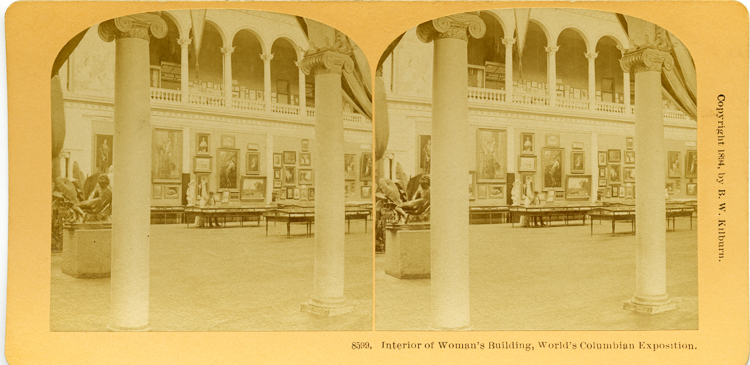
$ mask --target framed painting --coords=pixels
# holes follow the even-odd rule
[[[196,155],[210,155],[210,134],[198,133],[196,136]]]
[[[345,180],[352,180],[356,179],[356,154],[344,154],[344,160]]]
[[[600,179],[602,178],[598,179],[598,186],[601,187],[606,187],[607,185],[607,179]]]
[[[315,197],[315,188],[311,188],[313,187],[309,188],[308,189],[308,201],[314,201]]]
[[[372,180],[372,153],[362,153],[360,172],[360,176],[361,180],[368,180],[366,181]]]
[[[626,197],[625,194],[625,187],[621,185],[619,188],[619,196],[620,198],[624,198]]]
[[[273,179],[280,180],[281,180],[282,176],[281,169],[274,169],[273,174]]]
[[[359,196],[363,199],[372,199],[372,187],[370,186],[362,186],[361,189],[361,196]]]
[[[669,194],[673,194],[675,190],[675,183],[673,182],[666,182],[665,185],[665,187],[667,191]]]
[[[309,140],[307,139],[302,139],[301,142],[301,151],[304,152],[308,152],[309,150]]]
[[[221,147],[223,148],[234,149],[235,147],[235,136],[233,135],[221,135]]]
[[[681,177],[680,155],[680,151],[668,151],[668,177],[673,178],[677,178]]]
[[[585,173],[585,151],[571,151],[571,174],[581,174]]]
[[[617,163],[621,162],[621,150],[619,149],[609,149],[608,152],[608,163]]]
[[[194,159],[194,172],[211,172],[212,170],[212,156],[195,156]]]
[[[242,177],[242,180],[240,192],[240,197],[239,197],[241,201],[264,201],[266,192],[266,177],[253,176],[255,177]]]
[[[308,189],[306,188],[301,188],[300,191],[300,200],[305,201],[309,200],[308,199]]]
[[[545,137],[545,147],[559,147],[560,145],[560,138],[559,134],[546,134]]]
[[[299,200],[300,198],[300,189],[298,188],[294,188],[293,197],[295,200]]]
[[[477,182],[505,182],[506,178],[507,159],[506,155],[507,151],[506,144],[506,130],[484,129],[477,129],[477,143],[476,147],[477,151]]]
[[[523,199],[525,196],[529,196],[529,198],[533,197],[534,190],[535,177],[535,173],[520,173],[520,180],[522,183],[522,190],[521,194],[522,200],[520,203],[523,203]]]
[[[623,182],[635,182],[635,168],[633,167],[624,167],[623,170]]]
[[[566,175],[565,192],[565,200],[589,200],[591,196],[591,187],[592,177],[589,175],[580,175],[576,176],[572,175]]]
[[[283,189],[274,189],[273,193],[276,198],[277,201],[281,201],[285,200],[285,190]]]
[[[632,186],[629,186],[625,187],[625,198],[629,199],[633,199],[634,197],[634,187]]]
[[[504,190],[505,192],[505,186],[503,185],[496,185],[492,184],[494,185],[489,185],[489,189],[488,193],[490,199],[504,199],[505,197]]]
[[[477,187],[477,198],[480,199],[487,199],[488,197],[488,185],[484,184],[478,184]]]
[[[597,155],[598,159],[598,165],[601,167],[605,167],[607,164],[607,151],[598,151]]]
[[[676,179],[675,182],[675,187],[678,191],[681,187],[681,181],[680,179]]]
[[[222,204],[228,204],[230,200],[230,197],[231,195],[229,191],[223,191],[221,194],[220,200]],[[218,201],[216,198],[215,201]]]
[[[311,166],[311,153],[307,152],[303,152],[305,153],[300,153],[300,157],[299,166]]]
[[[153,130],[152,151],[152,174],[154,182],[173,182],[180,183],[182,178],[182,131],[178,130],[160,129],[156,128]]]
[[[418,154],[419,168],[422,173],[429,174],[431,170],[430,171],[431,161],[431,135],[420,135],[418,138]]]
[[[626,137],[626,149],[629,150],[633,150],[634,148],[634,138],[632,137]]]
[[[247,152],[246,157],[246,175],[260,175],[260,152]]]
[[[598,168],[598,178],[602,179],[606,179],[607,175],[607,171],[606,167],[602,167]]]
[[[280,180],[273,180],[273,188],[281,188],[282,186],[282,181]]]
[[[296,163],[296,151],[283,151],[283,164],[286,165],[295,165]]]
[[[543,148],[543,160],[544,188],[563,188],[562,179],[562,172],[564,169],[564,149],[560,148]]]
[[[685,178],[697,178],[697,151],[693,150],[689,150],[686,152],[685,169]]]
[[[164,199],[179,199],[180,197],[180,185],[168,185],[164,186]]]
[[[518,171],[521,172],[535,172],[537,169],[536,165],[537,157],[535,156],[519,156],[519,164]]]
[[[605,188],[605,197],[607,198],[611,198],[611,193],[612,189],[611,188],[607,188],[606,190]]]
[[[311,169],[299,169],[298,184],[303,185],[301,184],[309,185],[313,184],[313,170]]]
[[[535,147],[535,133],[521,133],[521,155],[534,155]]]
[[[618,184],[622,182],[621,175],[621,166],[618,164],[611,164],[609,165],[608,166],[608,179],[610,184]]]
[[[163,185],[159,184],[153,184],[152,197],[152,198],[157,199],[162,199],[163,195]]]
[[[286,199],[290,200],[294,199],[294,188],[292,187],[287,187],[286,190]]]
[[[345,196],[349,197],[350,196],[354,196],[356,192],[356,182],[354,181],[346,181],[345,186]]]
[[[612,186],[611,189],[611,197],[614,198],[618,198],[619,196],[619,186]]]
[[[281,168],[283,164],[282,163],[282,154],[280,153],[274,153],[273,156],[273,167],[276,168]]]
[[[283,171],[283,181],[285,186],[296,185],[296,167],[294,166],[284,166]]]
[[[217,166],[219,173],[219,190],[236,189],[238,188],[238,176],[237,172],[239,156],[239,149],[218,149]]]
[[[693,196],[697,195],[697,183],[686,183],[686,195],[690,195]]]
[[[635,151],[631,150],[626,150],[624,153],[624,163],[627,164],[635,164]]]
[[[92,171],[98,171],[101,173],[107,173],[113,162],[113,135],[106,135],[96,134],[95,137],[95,167]]]
[[[582,142],[573,142],[572,145],[572,149],[583,149],[584,147],[584,143]]]

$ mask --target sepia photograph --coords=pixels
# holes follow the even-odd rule
[[[342,32],[321,23],[292,15],[250,10],[193,9],[160,11],[126,15],[84,28],[60,50],[52,74],[53,108],[59,108],[52,121],[53,209],[49,327],[54,332],[141,331],[347,331],[372,329],[372,235],[365,225],[372,220],[367,181],[371,170],[362,164],[361,195],[344,196],[344,156],[372,153],[372,102],[369,67],[358,46]],[[344,232],[344,222],[362,220]],[[313,201],[315,187],[321,199]],[[337,136],[324,131],[341,130]]]
[[[377,167],[376,221],[375,330],[499,331],[504,330],[697,330],[698,323],[697,231],[692,227],[698,213],[694,190],[680,192],[668,178],[678,173],[680,156],[697,143],[695,66],[688,50],[667,28],[622,14],[580,9],[544,8],[514,8],[456,13],[422,23],[394,40],[380,59],[377,72],[383,76],[387,116],[375,118]],[[466,173],[476,170],[476,199],[465,193]],[[533,136],[543,137],[543,146],[537,150]],[[635,169],[640,165],[668,167],[664,170],[648,168]],[[641,104],[658,105],[664,108],[641,109]],[[387,122],[388,134],[377,130]],[[672,190],[665,198],[664,183]]]

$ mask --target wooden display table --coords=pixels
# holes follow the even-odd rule
[[[509,212],[510,210],[508,206],[494,205],[470,205],[469,210],[470,220],[482,217],[485,217],[485,222],[490,225],[493,221],[493,216],[500,217],[502,222],[507,223],[509,220]]]
[[[552,221],[552,217],[563,217],[566,226],[568,225],[571,219],[578,217],[582,220],[582,224],[585,226],[586,216],[591,209],[598,207],[598,205],[586,204],[551,204],[547,205],[527,206],[511,206],[510,209],[511,214],[529,218],[541,217],[542,223],[545,223],[545,217],[547,220],[547,226],[551,225]],[[514,227],[514,222],[512,226]]]
[[[185,214],[196,217],[200,217],[204,219],[215,218],[222,218],[224,227],[226,227],[226,219],[231,218],[240,217],[240,226],[242,226],[246,218],[255,219],[258,226],[263,215],[269,208],[264,206],[252,207],[228,207],[215,206],[213,207],[186,207],[184,210]],[[186,223],[188,228],[190,225],[190,219],[188,219]]]

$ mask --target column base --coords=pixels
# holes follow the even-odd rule
[[[666,294],[662,296],[650,298],[643,298],[635,295],[629,300],[623,301],[623,309],[639,312],[639,313],[654,314],[660,313],[676,309],[677,307],[676,303],[672,302]]]
[[[326,317],[335,316],[349,313],[354,311],[354,307],[346,302],[345,297],[329,299],[320,299],[312,298],[308,301],[301,304],[301,311],[304,312]]]
[[[147,332],[151,331],[150,323],[144,326],[132,328],[119,327],[111,324],[107,324],[107,330],[111,332]]]

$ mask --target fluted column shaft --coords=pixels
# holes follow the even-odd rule
[[[545,48],[548,54],[548,88],[550,100],[550,106],[556,107],[556,100],[557,96],[556,89],[556,53],[559,49],[559,46],[550,46]]]
[[[265,110],[270,112],[271,108],[271,89],[272,91],[271,82],[271,61],[273,58],[273,54],[269,53],[260,56],[264,63],[264,95]]]
[[[189,51],[189,46],[192,40],[188,38],[183,40],[182,38],[177,40],[181,47],[181,103],[188,103],[189,99]]]
[[[226,102],[226,106],[232,108],[232,54],[235,48],[236,47],[222,47],[221,50],[223,54],[224,60],[224,70],[223,74],[224,78],[224,94]]]
[[[595,52],[590,53],[586,53],[585,55],[588,60],[588,83],[589,105],[589,110],[596,110],[596,100],[595,96],[596,86],[595,82],[596,78],[595,71],[595,60],[598,55],[599,54]]]
[[[505,46],[505,80],[506,102],[512,102],[513,84],[513,46],[515,43],[515,38],[503,38],[502,41]]]

